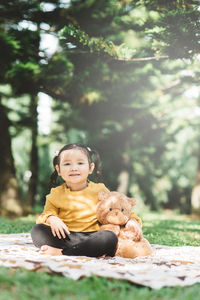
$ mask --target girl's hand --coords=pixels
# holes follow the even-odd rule
[[[126,229],[133,231],[135,236],[134,240],[137,241],[139,241],[142,237],[142,229],[140,225],[135,219],[130,219],[132,220],[129,220],[125,226]]]
[[[70,232],[68,228],[65,224],[59,217],[55,216],[49,216],[47,219],[47,223],[51,226],[51,230],[54,237],[57,235],[59,239],[64,238],[66,238],[66,233],[69,234],[70,234]]]

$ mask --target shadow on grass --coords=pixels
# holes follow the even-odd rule
[[[157,219],[153,218],[148,219],[148,215],[145,223],[143,228],[144,236],[152,243],[157,244],[161,244],[173,246],[181,246],[185,245],[196,246],[200,246],[200,221],[197,220],[193,221],[189,220],[189,218],[184,220],[179,220],[180,216],[173,216],[173,219],[168,219],[167,216],[165,217],[157,215]]]

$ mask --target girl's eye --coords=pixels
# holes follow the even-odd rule
[[[112,208],[109,208],[110,211],[112,211]]]
[[[83,165],[83,162],[80,162],[77,164],[82,165]]]
[[[124,210],[122,207],[121,211],[123,212]]]
[[[69,163],[65,163],[66,166],[69,166],[71,164]]]

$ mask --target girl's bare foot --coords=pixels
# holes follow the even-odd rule
[[[55,248],[48,245],[43,245],[40,250],[39,253],[39,254],[50,255],[54,256],[61,255],[62,255],[62,250],[64,249]]]

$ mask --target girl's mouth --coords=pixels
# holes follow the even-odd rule
[[[80,174],[70,174],[69,176],[75,177],[76,176],[80,176]]]

